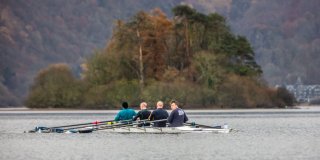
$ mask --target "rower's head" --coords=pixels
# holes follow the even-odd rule
[[[158,101],[157,104],[157,108],[163,108],[163,102],[162,101]]]
[[[174,100],[173,99],[170,103],[171,109],[174,110],[177,108],[178,108],[178,102]]]
[[[127,109],[128,107],[128,103],[127,102],[123,102],[122,105],[123,108]]]
[[[147,103],[146,102],[142,102],[140,105],[140,109],[143,110],[141,109],[146,109],[147,107]]]

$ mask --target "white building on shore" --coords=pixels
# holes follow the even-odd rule
[[[297,84],[291,85],[285,85],[285,87],[290,93],[294,94],[295,97],[298,102],[309,102],[314,99],[320,98],[320,85],[304,85],[299,77],[296,83]]]

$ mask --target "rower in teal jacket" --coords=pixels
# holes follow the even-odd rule
[[[133,109],[129,109],[128,107],[128,103],[127,102],[123,102],[122,104],[122,108],[123,107],[121,111],[119,111],[115,118],[115,121],[121,121],[132,120],[133,118],[136,114],[134,110]]]

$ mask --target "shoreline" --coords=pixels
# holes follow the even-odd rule
[[[309,113],[316,112],[320,113],[320,106],[294,106],[296,107],[284,108],[254,108],[250,109],[246,108],[240,108],[218,109],[206,109],[208,108],[200,109],[183,109],[188,113],[194,114],[199,113],[208,113],[206,114],[215,113],[222,113],[220,114],[227,113],[279,113],[283,112],[290,113],[308,112]],[[114,114],[118,113],[119,110],[101,110],[87,109],[89,110],[83,109],[71,109],[67,108],[47,109],[32,109],[24,107],[16,107],[12,108],[0,108],[0,113],[3,114],[18,114],[37,113],[35,114],[42,113],[51,113],[55,114],[60,113],[81,114]],[[169,109],[166,110],[170,111]],[[137,111],[139,110],[134,110]]]

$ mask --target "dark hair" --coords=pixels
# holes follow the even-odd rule
[[[123,108],[127,109],[128,107],[128,103],[127,102],[123,102],[122,105]]]
[[[172,103],[176,103],[174,104],[178,105],[178,102],[175,100],[171,100],[170,102],[170,106]]]

